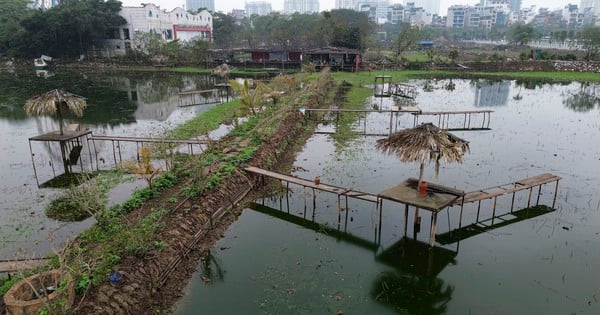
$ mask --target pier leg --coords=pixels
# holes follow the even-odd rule
[[[533,187],[532,186],[529,190],[529,193],[527,205],[528,209],[530,206],[530,204],[532,192]]]
[[[492,218],[492,226],[494,223],[495,214],[497,202],[497,197],[494,197],[493,209]]]
[[[479,214],[480,214],[481,200],[478,202],[477,214],[476,217],[476,222],[478,222]]]
[[[289,194],[290,194],[289,189],[289,182],[286,182],[286,199],[287,213],[290,213],[290,209]]]
[[[538,193],[536,201],[536,205],[540,204],[539,203],[541,193],[541,189],[543,184],[541,185],[539,185]]]
[[[552,207],[554,209],[557,196],[558,186],[559,181],[557,180],[556,182],[554,195]]]
[[[469,112],[468,117],[468,121],[467,128],[470,129],[471,114]]]
[[[378,234],[378,243],[381,243],[382,224],[382,213],[383,209],[382,205],[383,201],[384,200],[380,199],[377,204],[378,204],[379,210],[379,224],[378,229],[379,227]]]
[[[408,218],[409,208],[408,204],[406,205],[405,206],[405,217],[404,224],[404,234],[405,238],[407,236],[407,232]]]
[[[306,196],[306,188],[307,187],[303,186],[303,192],[304,206],[303,217],[306,218],[307,203]]]
[[[433,247],[435,243],[435,238],[437,219],[437,212],[432,212],[431,224],[430,231],[430,246]]]

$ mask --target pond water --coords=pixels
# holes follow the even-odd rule
[[[505,184],[546,172],[561,176],[555,210],[536,215],[534,208],[511,216],[511,195],[497,198],[496,222],[507,222],[456,242],[428,249],[430,212],[421,210],[422,226],[417,234],[409,223],[407,237],[403,234],[404,206],[384,201],[381,230],[378,230],[378,213],[374,204],[351,200],[338,221],[337,196],[316,192],[316,208],[312,204],[312,191],[290,185],[290,192],[283,197],[258,200],[247,208],[205,259],[188,285],[188,292],[177,307],[176,314],[236,314],[240,313],[291,314],[600,314],[600,274],[596,271],[600,261],[600,148],[597,144],[600,137],[600,86],[576,83],[552,84],[536,82],[469,80],[417,80],[410,83],[418,86],[417,104],[423,111],[493,109],[489,130],[451,131],[471,144],[462,164],[441,164],[440,184],[469,191]],[[409,177],[418,177],[418,163],[400,163],[396,157],[383,154],[375,149],[375,141],[382,137],[360,136],[346,143],[336,143],[329,134],[315,134],[296,157],[294,175],[310,179],[319,175],[324,182],[376,194]],[[356,128],[371,133],[389,133],[389,114],[374,113],[356,122]],[[460,207],[451,207],[438,215],[438,235],[458,228]],[[477,221],[477,203],[465,205],[462,226]],[[551,206],[554,198],[554,183],[541,189],[540,205]],[[395,100],[371,98],[365,107],[389,108]],[[492,217],[492,200],[482,202],[479,221]],[[528,192],[516,193],[515,211],[527,208]],[[412,114],[398,116],[398,128],[413,127]],[[426,180],[434,181],[433,163],[425,169]],[[462,117],[448,124],[463,126]],[[410,210],[409,222],[413,221],[414,209]],[[332,126],[322,126],[319,130],[330,130]]]
[[[86,97],[88,106],[83,117],[66,116],[65,124],[79,124],[82,129],[90,129],[94,135],[147,137],[157,136],[215,105],[180,107],[190,104],[192,95],[186,95],[180,98],[180,92],[211,89],[214,85],[214,78],[202,75],[180,75],[160,73],[124,73],[64,71],[35,73],[32,69],[16,72],[0,72],[0,158],[0,242],[0,259],[40,257],[47,254],[59,244],[91,224],[91,219],[74,223],[63,223],[48,219],[43,212],[47,204],[62,193],[62,189],[38,188],[38,181],[41,184],[64,172],[57,145],[32,141],[33,162],[30,153],[28,138],[59,129],[56,117],[28,117],[23,110],[24,101],[33,96],[57,88]],[[95,141],[100,169],[111,167],[114,163],[112,146],[110,142]],[[90,152],[85,141],[81,160],[72,170],[78,172],[82,166],[85,171],[92,169]],[[125,183],[125,192],[116,192],[111,202],[123,201],[140,182]],[[121,143],[122,160],[135,157],[136,149],[134,144]],[[212,96],[205,100],[196,94],[195,103],[213,101]],[[32,166],[34,162],[36,166],[37,181]]]

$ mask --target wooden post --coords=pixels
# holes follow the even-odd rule
[[[404,233],[405,238],[407,235],[408,216],[409,208],[408,204],[406,204],[405,206],[405,210]]]
[[[29,142],[30,154],[33,168],[35,177],[36,179],[36,183],[39,189],[39,182],[36,168],[35,164],[34,155],[32,151],[31,139]]]
[[[495,197],[494,198],[493,208],[492,219],[492,226],[494,223],[495,214],[497,201],[497,196]]]
[[[529,190],[528,200],[527,205],[528,209],[530,206],[530,204],[532,192],[533,187],[532,186]]]
[[[541,189],[543,184],[540,184],[539,186],[537,198],[536,203],[537,206],[539,203],[541,193]]]
[[[435,243],[435,236],[437,220],[437,212],[433,211],[432,212],[431,224],[430,231],[430,246],[433,247]]]
[[[557,180],[556,183],[554,195],[552,207],[554,209],[557,196],[557,195],[559,180]]]
[[[478,222],[479,214],[480,214],[481,200],[479,200],[478,205],[476,218],[476,222]]]

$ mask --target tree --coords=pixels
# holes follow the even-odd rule
[[[2,5],[0,5],[0,51],[5,52],[9,55],[13,55],[17,53],[17,43],[24,34],[24,29],[19,23],[33,13],[33,10],[27,8],[29,1],[23,0],[4,0]]]
[[[525,24],[519,23],[521,24],[516,24],[512,27],[508,31],[507,35],[511,43],[518,45],[525,45],[530,42],[534,38],[535,38],[537,33],[535,28],[530,24]]]
[[[578,38],[579,42],[583,47],[586,51],[586,55],[585,60],[595,60],[600,50],[600,27],[586,27],[579,33]]]
[[[42,53],[49,54],[56,57],[67,57],[78,56],[93,48],[98,42],[104,40],[108,31],[113,27],[125,24],[126,20],[119,15],[121,8],[121,2],[114,0],[64,0],[60,5],[45,11],[37,10],[30,16],[22,20],[21,24],[25,31],[19,51],[20,55],[24,57],[36,56]]]
[[[395,60],[397,61],[405,51],[417,44],[421,37],[418,27],[410,25],[409,23],[402,23],[402,29],[398,36],[396,40],[395,49]]]
[[[323,19],[319,29],[323,41],[325,45],[329,45],[361,50],[365,49],[370,33],[373,28],[366,14],[352,10],[346,9],[341,9],[323,12]]]
[[[213,15],[213,36],[216,47],[223,49],[228,49],[234,47],[237,43],[240,38],[241,31],[241,27],[237,24],[235,18],[229,15],[227,15],[221,12],[215,12]]]

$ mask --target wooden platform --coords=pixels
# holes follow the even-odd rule
[[[49,263],[49,259],[45,258],[33,258],[35,259],[12,260],[0,260],[0,273],[11,273],[20,271],[33,269],[44,265]]]
[[[354,198],[377,203],[380,201],[377,196],[372,194],[355,190],[322,183],[317,184],[312,180],[292,176],[270,171],[255,167],[250,166],[245,168],[246,171],[257,174],[273,178],[302,186],[329,192],[335,194]]]
[[[63,142],[70,141],[84,136],[92,133],[92,130],[77,130],[73,131],[69,130],[64,130],[62,136],[59,131],[54,131],[44,134],[39,135],[29,138],[30,141],[44,141]]]

